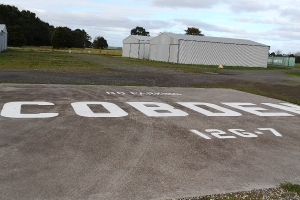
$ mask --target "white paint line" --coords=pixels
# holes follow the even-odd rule
[[[210,138],[211,140],[211,138],[204,134],[196,130],[189,130],[199,136],[209,140]]]

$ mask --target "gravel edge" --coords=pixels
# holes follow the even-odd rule
[[[260,189],[255,189],[250,191],[236,192],[232,193],[220,194],[209,195],[197,197],[190,197],[186,198],[172,199],[170,200],[224,200],[222,199],[238,200],[242,199],[249,200],[294,200],[300,200],[300,196],[297,193],[288,191],[279,186],[274,188]]]

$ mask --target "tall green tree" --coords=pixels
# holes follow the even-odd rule
[[[20,19],[21,14],[17,7],[8,5],[0,4],[0,23],[2,24],[6,24],[7,28],[9,26],[15,25],[19,25],[18,22],[19,17]]]
[[[66,27],[59,27],[55,28],[47,23],[39,19],[36,14],[26,10],[19,11],[17,7],[8,5],[0,4],[0,24],[6,24],[9,33],[8,38],[8,46],[20,46],[24,45],[43,46],[48,46],[53,45],[55,48],[74,47],[82,48],[91,46],[91,37],[83,30],[77,29],[73,31]],[[54,42],[52,45],[52,40]]]
[[[91,47],[91,41],[90,43],[91,37],[84,31],[86,30],[75,29],[77,30],[72,31],[72,39],[73,43],[72,46],[78,48],[82,48]]]
[[[72,30],[67,27],[56,27],[52,35],[51,41],[52,41],[53,48],[68,48],[72,47]]]
[[[6,24],[7,29],[10,29],[10,27],[17,26],[21,27],[21,29],[18,28],[19,31],[20,29],[20,33],[14,32],[9,33],[9,37],[15,38],[19,38],[19,34],[23,34],[25,38],[25,45],[35,45],[33,46],[49,45],[51,44],[50,39],[50,34],[49,30],[50,26],[49,24],[44,22],[37,17],[36,14],[29,11],[24,10],[19,12],[18,8],[13,6],[0,4],[0,23],[5,24]],[[14,40],[9,40],[7,45],[16,45],[9,43]],[[14,27],[13,30],[16,30]]]
[[[22,28],[27,41],[27,45],[41,46],[44,45],[51,45],[50,36],[50,25],[47,23],[42,21],[37,17],[35,13],[28,11],[23,10],[22,12],[21,10],[21,16],[18,20],[21,25],[22,23]]]
[[[108,48],[108,44],[106,40],[105,41],[104,37],[100,36],[98,36],[94,39],[93,46],[94,48],[99,49],[103,49]]]
[[[300,52],[295,52],[297,53],[294,53],[295,58],[295,62],[298,63],[300,63]]]
[[[269,56],[274,56],[272,57],[276,56],[275,52],[271,52],[273,53],[269,53]]]
[[[188,27],[187,30],[184,30],[186,35],[191,35],[204,36],[204,34],[202,34],[200,30],[198,29],[200,28],[192,27]]]
[[[8,44],[11,46],[20,47],[26,44],[26,39],[22,31],[22,30],[21,26],[17,25],[13,26],[11,26],[7,27],[7,30],[9,34],[8,39]]]
[[[131,35],[139,35],[146,36],[150,36],[149,32],[148,32],[142,27],[137,26],[137,27],[131,30]]]
[[[278,50],[274,53],[276,53],[276,56],[283,56],[283,54],[281,50]]]

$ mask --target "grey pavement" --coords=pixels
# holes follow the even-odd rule
[[[210,89],[153,87],[60,85],[0,84],[0,193],[1,199],[164,199],[198,196],[219,193],[231,192],[272,187],[284,182],[300,182],[300,108],[274,99],[229,89]],[[43,103],[49,105],[36,105]]]

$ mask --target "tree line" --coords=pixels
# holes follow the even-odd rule
[[[8,38],[8,46],[15,46],[19,47],[24,46],[53,46],[53,48],[85,48],[90,47],[99,48],[103,49],[108,47],[107,42],[104,37],[98,36],[94,39],[92,44],[91,38],[88,34],[84,29],[80,29],[72,30],[67,27],[55,27],[46,22],[43,21],[37,17],[35,13],[25,10],[20,11],[17,7],[9,5],[0,4],[0,24],[5,24],[9,33]],[[137,26],[137,27],[131,30],[131,35],[139,35],[150,36],[149,32],[142,27]],[[203,35],[199,29],[194,27],[189,27],[185,32],[189,35]]]
[[[17,7],[8,5],[0,4],[0,24],[5,24],[9,33],[8,38],[8,46],[53,46],[53,48],[68,48],[72,47],[77,48],[83,48],[90,47],[94,46],[94,48],[107,48],[108,46],[107,41],[103,37],[99,36],[95,38],[93,43],[91,42],[91,38],[88,34],[84,29],[80,29],[72,30],[67,27],[55,27],[52,25],[39,19],[36,14],[26,10],[19,11]]]
[[[137,35],[146,36],[150,36],[149,32],[144,29],[143,27],[137,26],[137,27],[131,30],[131,35]],[[183,30],[185,31],[185,35],[189,35],[204,36],[204,34],[202,34],[202,32],[198,29],[200,28],[192,27],[188,27],[187,30]]]

